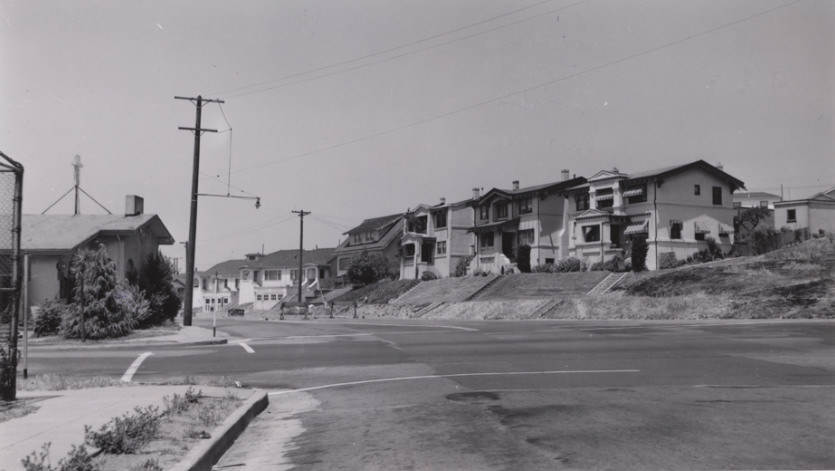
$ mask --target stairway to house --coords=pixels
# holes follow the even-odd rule
[[[627,271],[622,273],[611,273],[607,276],[590,290],[588,291],[587,295],[599,295],[604,294],[607,292],[629,274]]]

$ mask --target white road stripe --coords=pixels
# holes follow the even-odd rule
[[[253,349],[247,344],[243,342],[239,342],[238,344],[248,353],[253,354],[251,353],[255,353],[254,349]]]
[[[145,359],[153,354],[152,352],[145,352],[140,355],[130,366],[121,378],[121,382],[131,382],[133,376]]]
[[[270,392],[267,396],[274,396],[319,390],[339,387],[388,382],[416,380],[482,376],[501,376],[524,375],[542,375],[565,374],[587,374],[610,373],[636,373],[642,371],[635,369],[627,369],[625,370],[567,370],[545,371],[517,372],[468,373],[441,375],[430,375],[384,378],[331,384],[291,390]]]

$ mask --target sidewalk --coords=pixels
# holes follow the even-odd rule
[[[81,445],[84,441],[84,425],[91,425],[95,430],[112,419],[133,411],[137,407],[156,406],[163,409],[163,398],[175,394],[184,395],[189,385],[166,386],[125,384],[125,386],[57,391],[17,391],[17,400],[38,407],[35,412],[0,423],[0,471],[14,471],[23,469],[20,461],[34,452],[40,452],[44,443],[50,443],[50,462],[54,465],[69,452],[73,445]],[[227,433],[212,437],[211,442],[230,442],[242,432],[249,420],[266,406],[266,396],[265,392],[243,389],[233,389],[244,401],[243,405],[229,417],[230,429]],[[227,343],[227,337],[218,333],[218,337],[213,337],[211,329],[189,326],[174,334],[157,337],[132,339],[127,343],[154,345],[178,344],[191,345]],[[205,396],[222,396],[226,394],[227,388],[198,386]],[[34,348],[55,348],[56,344],[46,344]],[[187,457],[189,461],[200,460],[192,454]]]

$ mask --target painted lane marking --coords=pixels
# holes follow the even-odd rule
[[[133,376],[136,372],[145,359],[153,354],[152,352],[146,352],[139,355],[129,367],[121,378],[121,382],[131,382]]]
[[[283,391],[277,391],[269,392],[267,396],[274,396],[348,386],[361,385],[377,383],[432,379],[439,379],[465,377],[488,376],[540,375],[575,374],[626,373],[637,373],[641,371],[636,369],[626,369],[624,370],[567,370],[545,371],[515,372],[466,373],[441,375],[428,375],[386,378],[337,383]]]
[[[238,345],[240,345],[246,352],[251,354],[255,353],[254,349],[251,348],[248,344],[243,342],[239,342]]]

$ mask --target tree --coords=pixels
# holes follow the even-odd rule
[[[347,277],[349,282],[356,286],[363,286],[368,285],[380,280],[391,277],[392,272],[391,268],[391,264],[388,258],[385,254],[378,252],[370,253],[364,252],[358,257],[353,259],[347,273]]]
[[[648,245],[644,236],[634,236],[632,240],[631,255],[632,271],[637,272],[646,270],[646,259],[648,252]]]
[[[747,238],[758,226],[761,222],[768,219],[771,215],[771,210],[764,207],[753,207],[742,210],[736,219],[738,227],[738,232],[741,238]]]
[[[531,247],[527,245],[523,245],[518,248],[517,266],[521,272],[526,273],[530,273],[531,271],[530,254],[531,256]]]
[[[63,320],[61,330],[66,338],[97,339],[124,336],[131,332],[136,324],[134,318],[122,308],[118,300],[120,293],[118,287],[115,264],[109,257],[104,246],[99,243],[96,250],[81,249],[72,256],[70,269],[75,279],[73,290],[73,302]]]
[[[176,316],[181,306],[182,302],[173,286],[174,270],[168,258],[167,258],[158,251],[148,255],[144,261],[137,275],[135,284],[141,289],[149,303],[148,313],[147,317],[138,320],[138,327],[143,328],[173,320]]]

